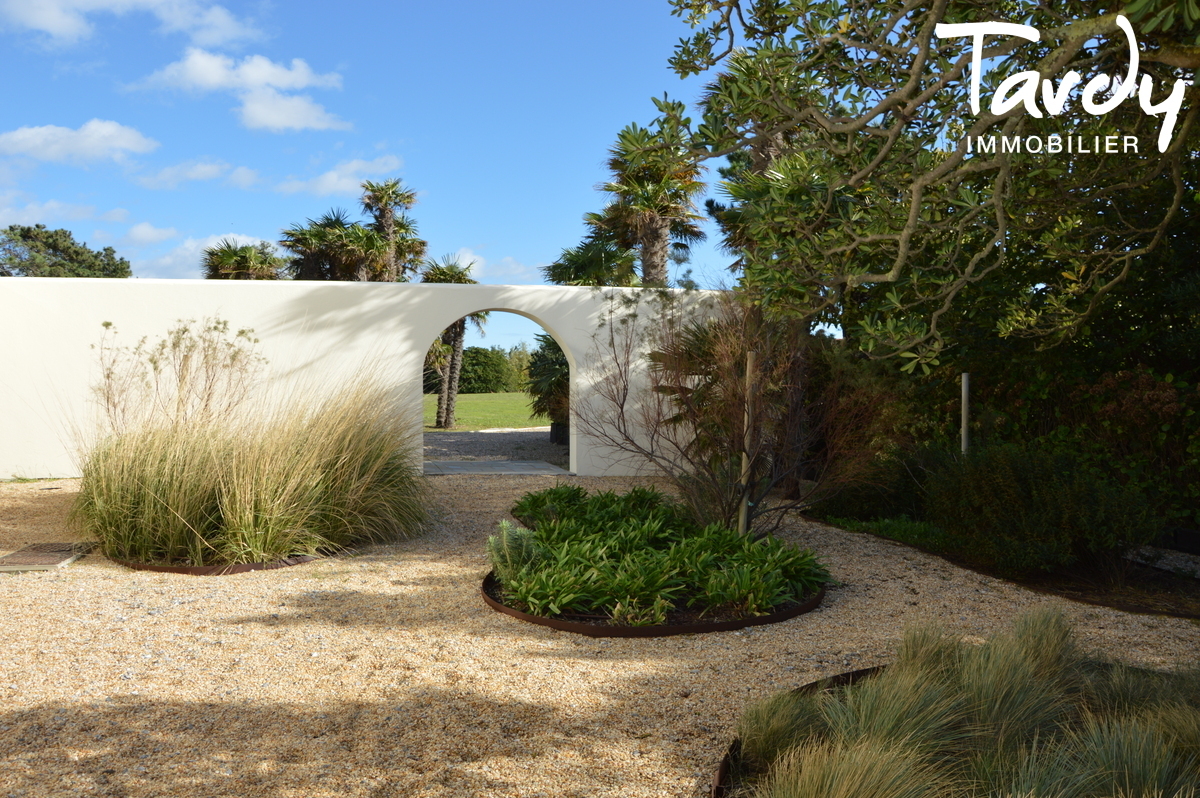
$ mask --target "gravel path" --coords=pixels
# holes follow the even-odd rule
[[[934,619],[961,636],[985,637],[1028,607],[1060,605],[1077,624],[1083,644],[1136,664],[1166,668],[1196,663],[1200,655],[1200,626],[1189,621],[1129,614],[1051,599],[873,537],[797,521],[786,534],[818,551],[843,585],[830,591],[821,610],[781,624],[739,632],[645,640],[593,640],[523,623],[489,610],[478,597],[485,539],[519,494],[554,483],[550,477],[431,477],[439,501],[429,533],[412,541],[282,570],[209,578],[130,572],[91,554],[62,572],[0,576],[0,796],[109,796],[434,797],[660,798],[699,795],[729,740],[738,712],[752,698],[825,675],[887,661],[905,624]],[[62,517],[73,482],[0,486],[0,550],[33,518],[43,534],[63,539]],[[589,488],[625,489],[628,480],[566,478]]]
[[[489,432],[424,432],[424,459],[429,460],[541,460],[565,469],[569,467],[569,448],[565,446],[551,443],[549,439],[549,427],[539,429]]]

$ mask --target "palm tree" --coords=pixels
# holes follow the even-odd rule
[[[597,232],[609,236],[618,244],[639,250],[642,268],[642,284],[648,286],[665,286],[667,281],[667,262],[673,248],[677,255],[685,254],[690,244],[704,239],[704,232],[695,224],[703,218],[696,213],[694,199],[705,187],[698,179],[701,169],[697,162],[681,152],[667,150],[657,143],[649,130],[634,125],[622,131],[615,146],[611,149],[608,164],[614,178],[600,187],[614,196],[603,212],[585,215],[585,221]]]
[[[635,249],[624,246],[612,237],[594,234],[588,236],[576,247],[564,249],[556,261],[541,269],[548,282],[560,285],[591,286],[632,286],[638,283],[636,268],[637,253]]]
[[[215,245],[204,250],[202,263],[206,279],[261,280],[270,280],[279,279],[283,261],[268,242],[262,241],[254,245],[240,245],[232,239],[223,239]]]
[[[417,272],[426,250],[425,242],[418,238],[415,223],[403,213],[396,212],[411,209],[416,200],[415,191],[404,188],[401,179],[392,179],[381,182],[367,181],[362,182],[363,194],[361,200],[363,210],[374,218],[372,229],[379,234],[388,245],[386,255],[377,279],[384,281],[396,281],[406,279],[409,272]]]
[[[473,313],[453,323],[440,336],[441,343],[450,348],[449,361],[442,373],[441,388],[439,395],[436,428],[451,429],[455,426],[455,410],[467,322],[472,322],[481,333],[488,312]],[[469,274],[474,262],[463,264],[454,255],[445,255],[441,260],[427,259],[421,273],[421,281],[427,283],[478,284]]]
[[[294,278],[304,280],[381,281],[390,282],[404,280],[415,270],[425,256],[426,242],[418,237],[415,221],[397,210],[408,209],[415,201],[415,193],[403,188],[398,178],[378,183],[364,180],[362,202],[363,210],[373,215],[373,221],[366,225],[352,220],[345,210],[333,209],[318,219],[295,225],[283,231],[280,244],[296,255],[291,268]]]
[[[308,219],[306,224],[297,224],[283,231],[280,245],[296,255],[291,264],[295,279],[304,280],[342,280],[355,278],[345,276],[342,269],[344,259],[339,250],[341,234],[351,225],[348,214],[342,209],[333,209],[317,220]]]

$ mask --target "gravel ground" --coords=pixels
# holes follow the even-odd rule
[[[785,534],[818,551],[840,582],[816,612],[776,625],[738,632],[644,640],[595,640],[530,625],[491,611],[479,599],[479,580],[487,569],[482,543],[519,494],[553,484],[551,477],[432,477],[437,515],[427,534],[406,542],[291,568],[218,578],[130,572],[91,554],[61,572],[0,576],[0,795],[370,797],[399,796],[542,796],[560,798],[699,796],[730,739],[737,715],[748,700],[832,673],[887,662],[905,624],[933,620],[962,635],[983,638],[1031,606],[1058,605],[1075,621],[1084,645],[1137,665],[1169,669],[1200,660],[1200,625],[1184,620],[1134,615],[1049,598],[876,538],[797,520]],[[0,484],[0,550],[32,535],[64,540],[62,519],[75,483]],[[625,489],[627,479],[565,478],[586,487]]]
[[[551,443],[549,439],[549,427],[526,430],[487,432],[424,432],[424,455],[426,460],[527,460],[544,461],[562,468],[569,468],[569,448],[565,446]]]

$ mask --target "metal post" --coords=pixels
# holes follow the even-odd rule
[[[964,455],[968,452],[969,437],[968,429],[969,421],[969,373],[964,372],[961,376],[961,450]]]

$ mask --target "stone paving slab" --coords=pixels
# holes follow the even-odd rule
[[[492,474],[515,475],[569,475],[568,471],[543,461],[494,460],[462,461],[438,461],[426,460],[424,464],[424,474],[429,475],[477,475]]]
[[[52,542],[33,544],[0,558],[0,572],[17,572],[53,570],[66,567],[92,549],[92,543],[66,542]]]

